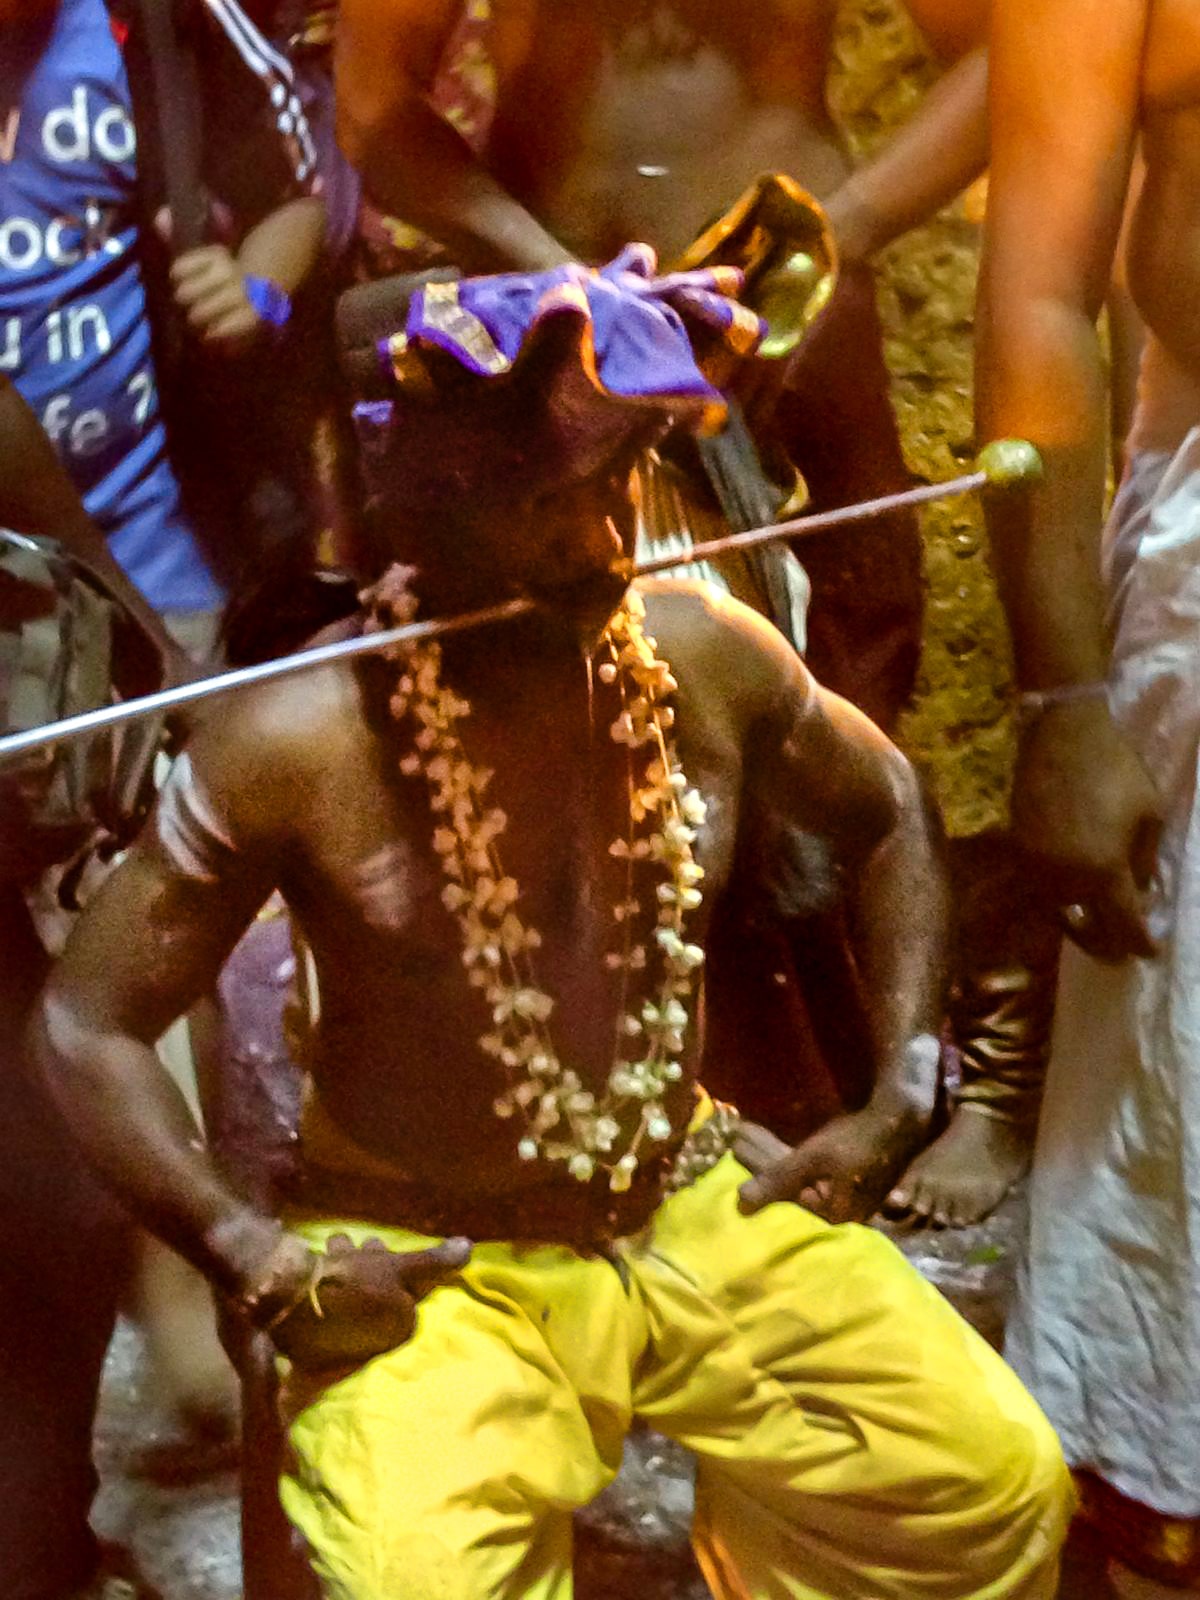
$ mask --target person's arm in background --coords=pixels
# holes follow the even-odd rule
[[[465,271],[545,270],[574,259],[488,172],[461,136],[433,109],[428,92],[460,8],[456,0],[341,0],[335,56],[339,141],[348,159],[361,173],[366,191],[378,206],[418,227],[448,247]]]
[[[276,325],[255,297],[247,278],[264,280],[289,298],[301,288],[320,258],[325,228],[324,203],[316,196],[302,196],[285,202],[250,229],[236,250],[223,243],[206,244],[180,254],[170,266],[174,294],[195,334],[209,347],[240,350],[269,335]]]
[[[843,259],[863,262],[911,228],[925,222],[970,185],[986,169],[988,156],[987,49],[988,0],[908,0],[907,10],[936,58],[948,68],[908,121],[850,175],[825,204]]]
[[[1149,0],[1109,0],[1101,8],[1075,0],[994,0],[990,60],[991,180],[978,310],[976,399],[979,443],[1006,437],[1028,438],[1043,455],[1045,479],[1029,496],[996,497],[988,510],[992,553],[1012,631],[1019,687],[1043,691],[1102,683],[1108,668],[1098,550],[1106,476],[1107,384],[1096,320],[1110,281],[1135,148]],[[1110,716],[1104,695],[1093,693],[1052,702],[1025,733],[1014,796],[1014,824],[1024,844],[1046,863],[1061,901],[1084,904],[1088,913],[1087,947],[1109,957],[1151,952],[1141,890],[1153,844],[1158,803],[1153,783]]]
[[[909,8],[937,57],[953,64],[930,90],[912,117],[846,179],[825,205],[843,261],[866,261],[912,228],[922,225],[986,171],[989,159],[987,8],[952,6],[948,15],[936,0],[911,0]],[[1125,280],[1123,248],[1118,251],[1113,280],[1106,300],[1110,350],[1110,431],[1113,475],[1119,479],[1124,463],[1124,444],[1132,422],[1144,329]],[[1131,185],[1131,202],[1139,185]]]
[[[865,261],[912,227],[922,224],[957,196],[986,169],[988,157],[987,50],[980,45],[961,59],[933,86],[915,113],[889,140],[846,179],[824,204],[842,257],[848,261]]]
[[[55,540],[95,574],[144,631],[162,657],[167,676],[172,679],[188,676],[186,658],[167,634],[160,617],[133,584],[112,555],[101,530],[94,524],[39,422],[13,383],[0,373],[0,524],[17,532]]]
[[[276,120],[275,97],[282,93],[298,106],[305,94],[294,74],[285,77],[286,63],[270,81],[270,105],[266,86],[231,49],[230,32],[211,18],[196,33],[194,46],[200,124],[204,134],[195,181],[204,185],[210,197],[209,240],[175,254],[171,269],[172,291],[194,335],[216,355],[236,355],[263,344],[286,328],[293,298],[306,287],[326,255],[326,207],[316,177],[299,166],[301,144],[289,144]],[[260,51],[285,57],[287,48],[262,38]]]

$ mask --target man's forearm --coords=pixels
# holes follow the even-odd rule
[[[302,286],[312,271],[320,254],[325,228],[325,208],[322,201],[313,197],[301,197],[285,204],[262,220],[246,235],[237,253],[238,264],[243,271],[270,279],[290,295]]]
[[[174,651],[159,616],[131,582],[110,552],[105,538],[88,515],[79,496],[40,424],[14,385],[0,375],[0,524],[19,532],[56,540],[94,572],[165,654]]]
[[[914,115],[880,150],[855,171],[827,202],[827,212],[842,254],[848,260],[865,260],[911,228],[924,222],[966,188],[986,168],[988,151],[987,52],[981,47],[963,58],[935,85]]]
[[[53,982],[33,1025],[32,1048],[51,1094],[89,1164],[118,1195],[138,1221],[186,1257],[224,1291],[238,1295],[255,1283],[279,1238],[280,1226],[245,1203],[222,1179],[206,1151],[183,1098],[151,1048],[128,1036],[104,1034],[82,1026],[54,996]]]
[[[933,1112],[938,1082],[938,1036],[942,1023],[947,952],[948,894],[937,822],[910,767],[897,781],[902,796],[895,824],[856,873],[851,894],[854,950],[865,993],[878,1073],[872,1104],[894,1114],[927,1116]]]
[[[425,231],[449,249],[457,263],[469,272],[538,271],[554,267],[573,258],[487,171],[462,138],[416,91],[397,96],[368,120],[356,118],[352,107],[341,106],[338,137],[349,159],[361,172],[366,190],[375,204]]]
[[[1042,453],[1043,481],[1028,493],[996,496],[987,505],[992,558],[1012,633],[1018,681],[1023,688],[1034,689],[1100,681],[1106,675],[1108,659],[1099,555],[1104,496],[1107,384],[1098,332],[1086,311],[1054,303],[1006,310],[1002,320],[989,310],[986,292],[981,303],[977,365],[978,434],[981,442],[1000,437],[1028,437]]]

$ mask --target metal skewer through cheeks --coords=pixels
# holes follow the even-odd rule
[[[52,723],[0,737],[0,761],[114,726],[163,713],[275,678],[297,674],[337,661],[381,652],[395,645],[448,636],[517,617],[534,609],[534,601],[520,598],[446,618],[435,618],[319,646],[79,714]],[[1021,440],[1002,440],[990,444],[979,454],[975,471],[953,479],[701,543],[686,550],[639,563],[631,570],[634,576],[651,575],[733,552],[868,521],[891,512],[983,490],[1001,491],[1030,486],[1041,474],[1041,461],[1033,446]]]

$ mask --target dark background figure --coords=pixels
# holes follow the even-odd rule
[[[0,772],[0,1180],[0,1292],[6,1311],[0,1337],[0,1575],[7,1595],[58,1600],[89,1581],[99,1556],[87,1518],[96,1482],[91,1455],[91,1433],[99,1376],[131,1254],[131,1230],[120,1208],[86,1170],[57,1115],[29,1072],[20,1047],[27,1016],[50,967],[25,897],[42,873],[86,846],[88,824],[47,827],[36,820],[36,795],[8,770]],[[102,534],[89,519],[35,417],[5,378],[0,381],[0,521],[34,535],[55,539],[105,577],[136,613],[139,597],[108,553]],[[18,663],[14,644],[44,608],[46,598],[6,570],[0,574],[0,713],[8,719]],[[168,660],[173,647],[145,602],[147,636]]]
[[[169,109],[195,122],[208,187],[191,197],[205,225],[215,217],[231,243],[203,235],[191,250],[172,250],[158,150],[162,110],[138,10],[95,0],[0,5],[0,122],[6,138],[0,172],[0,353],[14,385],[0,391],[0,523],[58,540],[88,563],[151,644],[150,680],[191,670],[162,623],[194,654],[208,653],[222,596],[219,553],[247,548],[247,527],[223,517],[210,488],[237,489],[252,510],[256,485],[281,485],[301,505],[304,486],[281,462],[282,429],[243,436],[235,459],[229,428],[199,414],[206,383],[238,393],[230,363],[245,376],[287,359],[280,298],[298,290],[322,243],[322,205],[308,196],[303,119],[271,97],[287,73],[234,25],[236,7],[178,7],[181,97]],[[0,1339],[0,1587],[15,1600],[59,1600],[90,1582],[99,1555],[87,1521],[94,1484],[90,1444],[97,1383],[131,1246],[122,1215],[83,1172],[53,1113],[30,1086],[20,1055],[21,1021],[46,972],[46,960],[25,900],[39,873],[87,842],[71,830],[47,835],[10,789],[4,805],[0,900],[2,1069],[0,1075],[1,1297],[7,1311]],[[10,582],[0,594],[0,625],[20,628],[25,595]],[[243,422],[255,409],[243,391],[236,414]]]

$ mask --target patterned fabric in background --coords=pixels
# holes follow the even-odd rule
[[[270,100],[277,128],[299,186],[319,185],[314,144],[297,91],[292,67],[286,56],[276,49],[234,0],[204,0],[205,8],[249,70],[260,79]]]
[[[488,52],[493,0],[466,0],[459,23],[450,41],[432,92],[433,107],[458,131],[477,155],[486,147],[496,109],[497,87],[495,70]],[[364,197],[359,210],[356,276],[365,281],[442,264],[447,260],[444,250],[415,227],[380,211]],[[336,9],[335,4],[317,7],[327,28]]]

